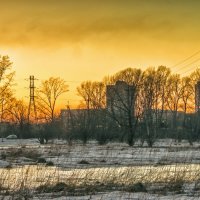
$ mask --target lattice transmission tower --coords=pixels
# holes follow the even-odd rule
[[[33,110],[34,115],[34,119],[36,123],[37,121],[37,114],[36,110],[35,97],[35,80],[37,80],[32,74],[29,78],[29,84],[30,82],[29,87],[30,92],[29,96],[29,100],[28,115],[28,122],[30,122],[32,112]]]

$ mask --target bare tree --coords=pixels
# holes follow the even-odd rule
[[[10,103],[10,106],[8,110],[9,114],[8,117],[10,118],[9,121],[10,121],[16,125],[19,129],[19,136],[22,137],[24,136],[24,133],[26,134],[26,137],[28,137],[27,133],[24,132],[26,132],[27,132],[28,122],[28,107],[24,100],[19,100],[15,98],[13,98]]]
[[[198,82],[200,81],[200,68],[198,68],[193,72],[191,73],[189,77],[191,81],[192,89],[192,95],[193,93],[191,100],[191,105],[196,105],[190,108],[195,112],[195,115],[191,118],[193,119],[191,125],[192,123],[192,128],[193,132],[196,136],[194,137],[193,135],[193,138],[199,139],[200,137],[199,138],[200,128],[200,113],[197,108],[199,103],[198,102],[198,96],[199,95],[195,96],[196,91],[198,94],[198,91],[196,87],[198,86]],[[197,104],[197,105],[194,104],[198,103]]]
[[[144,110],[143,115],[143,119],[146,129],[146,133],[145,137],[149,146],[152,147],[152,146],[155,141],[157,133],[157,123],[158,103],[158,99],[159,95],[158,90],[159,92],[158,86],[159,88],[159,83],[157,79],[157,73],[155,69],[156,68],[149,68],[144,72],[145,74],[144,83],[142,89],[143,87],[143,99],[144,97],[143,104]]]
[[[0,55],[0,97],[2,97],[2,96],[12,85],[15,73],[15,72],[12,71],[12,63],[9,58],[8,56],[3,56],[1,57]]]
[[[68,86],[64,80],[58,77],[57,78],[51,77],[48,80],[42,81],[41,85],[38,90],[37,93],[37,108],[39,112],[43,115],[48,122],[54,122],[55,117],[55,113],[56,105],[58,99],[62,94],[67,92],[68,90]]]
[[[80,116],[78,117],[79,123],[79,125],[80,123],[82,128],[81,128],[80,132],[82,132],[82,136],[84,143],[88,140],[87,139],[91,133],[97,133],[103,127],[106,113],[105,112],[105,86],[103,82],[89,81],[87,81],[82,83],[81,84],[77,89],[78,95],[82,98],[84,107],[84,112],[79,112]]]
[[[11,88],[13,81],[15,73],[15,72],[12,71],[12,63],[9,58],[8,56],[0,56],[0,105],[1,123],[4,119],[5,115],[6,107],[10,101],[10,100],[12,97],[13,96]]]
[[[190,77],[183,77],[181,80],[182,93],[181,97],[182,103],[183,103],[182,108],[184,112],[184,113],[191,112],[193,109],[194,111],[194,100],[193,102],[194,96],[194,92],[192,82]]]
[[[2,122],[7,121],[9,120],[10,110],[12,106],[12,104],[14,100],[15,99],[11,90],[12,89],[8,89],[5,91],[4,92],[1,97],[0,108],[0,121]]]
[[[107,77],[104,79],[108,84],[110,80],[111,85],[119,82],[120,80],[123,86],[122,87],[117,85],[113,87],[111,87],[115,90],[110,92],[114,94],[110,94],[111,98],[111,104],[107,106],[108,115],[123,129],[124,129],[124,133],[123,137],[127,136],[127,140],[128,144],[132,146],[133,145],[135,141],[134,140],[138,123],[139,118],[141,113],[140,98],[140,93],[143,79],[144,75],[141,69],[132,68],[128,68],[126,69],[121,71],[110,77]],[[108,94],[107,97],[108,99]],[[110,107],[111,109],[108,108]]]
[[[155,105],[154,107],[157,112],[156,113],[156,122],[159,126],[163,121],[163,118],[164,110],[168,109],[167,108],[167,101],[166,103],[167,95],[167,87],[166,89],[167,82],[171,73],[170,69],[164,66],[160,66],[157,68],[156,75],[156,79],[155,86],[156,96]]]
[[[7,108],[9,103],[11,99],[13,94],[12,93],[11,86],[12,86],[15,73],[16,72],[12,71],[12,63],[9,58],[8,56],[0,56],[0,118],[1,122],[2,122],[6,120],[7,113],[8,115]]]
[[[167,82],[166,89],[167,87],[167,100],[166,98],[168,108],[172,113],[172,128],[175,129],[177,128],[177,113],[180,108],[180,104],[181,96],[183,92],[183,90],[181,86],[181,79],[179,74],[175,74],[170,76]]]

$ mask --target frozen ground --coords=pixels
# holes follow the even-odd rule
[[[2,143],[0,139],[0,165],[3,169],[0,169],[0,186],[4,188],[9,188],[13,190],[18,190],[22,189],[33,190],[39,186],[46,184],[62,183],[73,184],[79,188],[78,192],[75,190],[76,196],[72,196],[71,192],[66,192],[45,193],[45,190],[37,194],[35,193],[29,196],[29,199],[73,199],[131,199],[200,199],[199,195],[200,187],[200,143],[194,143],[192,147],[185,141],[178,143],[172,140],[161,140],[157,142],[153,148],[149,148],[145,144],[142,148],[138,142],[133,148],[124,143],[111,143],[104,145],[98,145],[96,142],[92,141],[85,145],[79,142],[69,145],[64,141],[58,140],[46,145],[40,145],[36,139],[22,140],[8,140],[4,139]],[[126,192],[122,189],[127,185],[132,185],[139,182],[144,183],[147,190],[146,192]],[[86,188],[82,188],[83,185],[92,186],[96,186],[92,191],[82,192]],[[114,184],[110,191],[106,191],[106,184]],[[161,185],[167,183],[167,189]],[[172,183],[172,191],[168,187]],[[120,183],[122,186],[118,192]],[[179,187],[174,191],[173,187]],[[102,191],[97,188],[104,188]],[[179,183],[180,180],[185,182]]]
[[[48,200],[199,200],[200,198],[200,197],[192,197],[185,195],[180,195],[182,194],[176,195],[171,195],[165,196],[153,194],[141,193],[129,193],[125,192],[115,191],[116,192],[104,193],[103,193],[95,195],[77,196],[67,196],[69,197],[63,196],[55,197],[54,195],[50,194],[37,195],[36,197],[33,197],[29,199],[35,200],[39,200],[43,199]],[[4,200],[10,200],[14,198],[11,196],[4,197],[6,196],[3,197]],[[1,195],[0,197],[1,199]]]
[[[107,193],[102,193],[97,195],[83,196],[77,197],[72,196],[66,197],[65,196],[57,197],[53,198],[47,195],[45,196],[39,196],[32,199],[36,200],[39,200],[41,197],[46,199],[61,200],[199,200],[200,198],[200,197],[192,197],[184,195],[170,195],[166,196],[160,195],[151,194],[143,193],[130,193],[124,192],[117,191],[113,192]]]
[[[196,143],[191,147],[187,142],[183,141],[180,145],[171,140],[161,141],[157,142],[153,148],[143,147],[138,146],[130,147],[124,143],[111,143],[104,145],[99,145],[95,142],[89,142],[88,144],[84,145],[80,143],[69,145],[64,141],[54,141],[54,143],[46,145],[40,145],[36,139],[31,140],[4,140],[4,142],[0,142],[0,154],[8,154],[7,162],[8,161],[18,165],[23,164],[34,163],[34,159],[31,159],[31,154],[27,157],[21,153],[16,151],[33,151],[38,153],[40,157],[44,157],[47,161],[51,161],[57,166],[68,168],[75,168],[109,166],[121,166],[144,165],[155,165],[168,164],[187,163],[200,164],[200,156],[199,152],[200,148],[200,144]],[[9,152],[15,152],[17,153],[9,158]],[[79,164],[83,160],[87,162],[87,165]]]

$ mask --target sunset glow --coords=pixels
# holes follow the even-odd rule
[[[60,104],[63,108],[69,101],[69,105],[77,105],[79,100],[77,95],[76,88],[83,80],[101,80],[105,76],[116,72],[127,67],[135,67],[144,69],[150,66],[155,66],[164,65],[171,68],[174,72],[184,75],[199,67],[198,54],[191,60],[181,65],[173,67],[182,60],[192,55],[199,50],[199,11],[200,1],[195,1],[183,0],[179,1],[169,0],[165,1],[151,0],[145,0],[141,1],[137,0],[67,0],[50,0],[44,1],[34,0],[10,0],[8,1],[1,1],[1,11],[0,16],[1,20],[0,33],[1,55],[8,55],[13,63],[13,68],[16,72],[16,80],[17,86],[15,87],[17,96],[25,99],[29,92],[25,87],[30,86],[26,80],[31,74],[40,80],[48,79],[51,76],[60,77],[67,81],[70,91],[62,96],[60,100]]]

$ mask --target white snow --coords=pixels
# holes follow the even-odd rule
[[[139,182],[146,183],[172,182],[178,179],[184,180],[185,182],[183,194],[151,194],[151,192],[145,193],[131,193],[118,191],[99,193],[89,196],[66,197],[59,194],[60,197],[54,197],[58,200],[63,199],[120,199],[178,199],[182,200],[199,199],[198,192],[194,192],[195,183],[200,181],[200,153],[199,155],[200,144],[196,142],[191,147],[186,140],[179,144],[172,140],[158,140],[153,148],[148,148],[146,144],[142,148],[138,142],[133,148],[124,143],[109,143],[105,145],[99,145],[95,142],[91,141],[85,145],[79,142],[68,145],[66,141],[56,140],[53,143],[45,145],[40,145],[36,139],[22,140],[8,140],[4,139],[4,142],[0,142],[0,155],[7,154],[17,151],[23,152],[13,156],[9,156],[0,161],[0,186],[14,190],[22,188],[28,188],[33,189],[45,183],[52,184],[59,182],[63,182],[68,183],[70,180],[73,184],[82,185],[80,184],[106,183],[110,182],[132,184]],[[24,152],[31,151],[36,152],[43,158],[54,163],[55,167],[46,167],[42,165],[29,165],[32,164],[37,164],[35,158],[29,157]],[[32,199],[52,199],[53,194],[38,194]],[[11,163],[13,168],[4,169],[3,167],[10,166]],[[25,166],[23,167],[15,167],[17,166]]]

